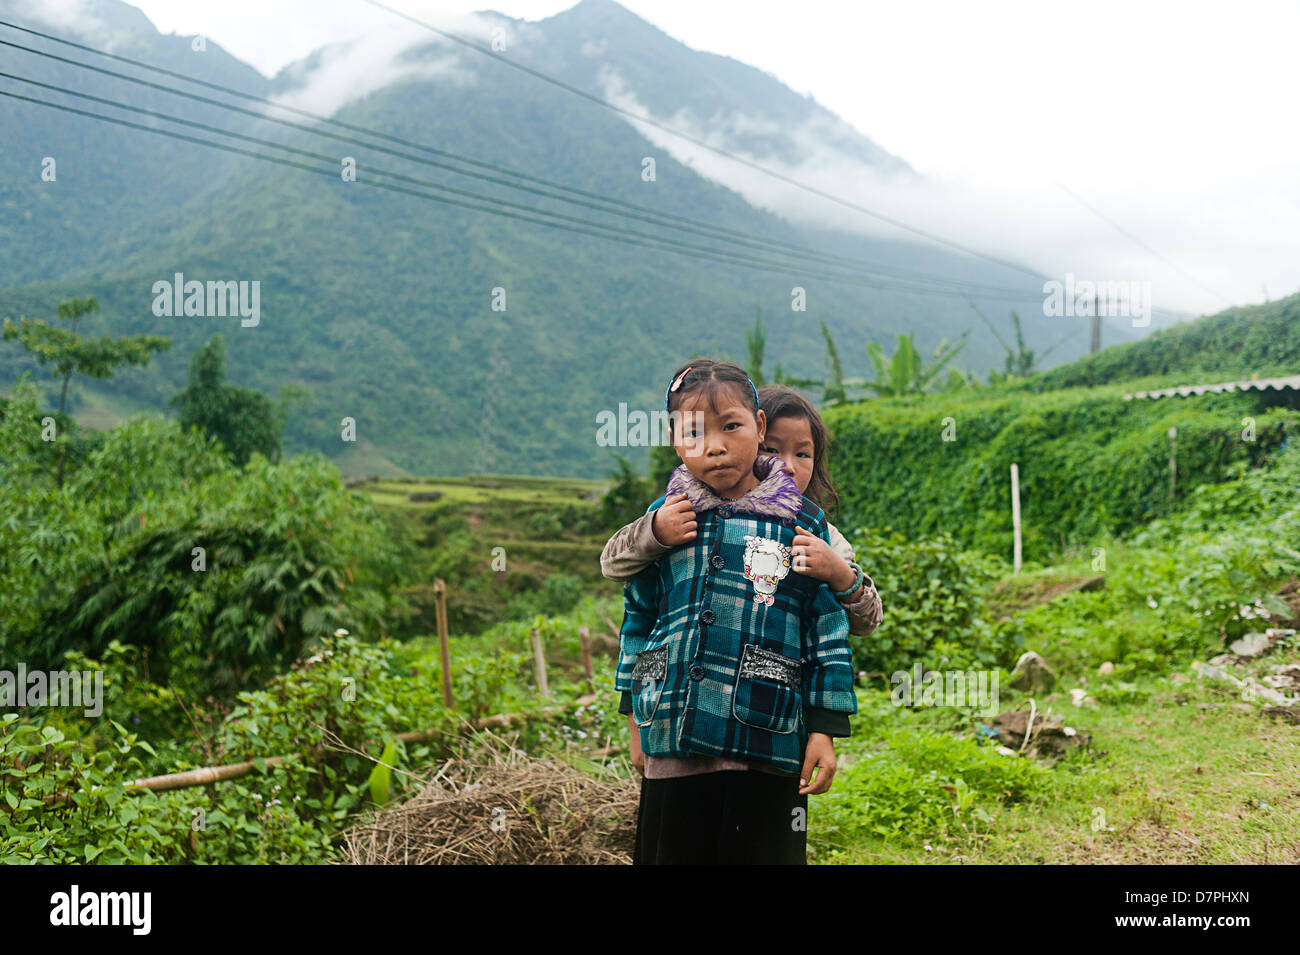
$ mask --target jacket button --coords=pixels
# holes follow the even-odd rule
[[[697,665],[690,667],[689,674],[692,680],[698,681],[702,680],[705,674],[705,671],[703,667]]]
[[[700,619],[705,625],[711,625],[715,619],[715,615],[713,611],[707,609],[702,612]]]
[[[716,554],[711,557],[710,563],[714,569],[722,569],[725,565],[725,559],[721,554]]]
[[[724,518],[730,518],[733,514],[733,509],[731,505],[725,504],[719,507],[718,511],[720,516]]]

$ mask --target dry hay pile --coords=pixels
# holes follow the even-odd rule
[[[421,792],[405,803],[381,809],[344,834],[344,860],[351,864],[631,864],[639,795],[638,780],[595,775],[559,760],[532,757],[491,732],[483,732],[425,783]]]

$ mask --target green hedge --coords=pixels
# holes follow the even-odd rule
[[[850,539],[859,563],[870,574],[882,598],[883,621],[869,636],[850,635],[855,671],[888,675],[922,662],[926,669],[1012,667],[1023,646],[1023,638],[1014,620],[998,624],[988,618],[984,595],[991,583],[1011,572],[1004,560],[959,550],[952,536],[943,533],[924,540],[909,540],[892,528],[858,530]]]
[[[1013,548],[1009,466],[1018,462],[1025,560],[1044,560],[1061,549],[1061,535],[1074,546],[1108,531],[1118,535],[1172,510],[1169,495],[1169,427],[1177,426],[1177,489],[1174,507],[1197,485],[1222,481],[1243,463],[1255,467],[1267,463],[1295,429],[1300,411],[1265,407],[1258,393],[1213,394],[1192,398],[1123,401],[1124,385],[1031,394],[1011,390],[871,401],[827,409],[826,420],[835,436],[829,464],[843,502],[839,521],[846,533],[859,526],[892,526],[913,539],[948,531],[964,546],[1009,557]],[[1255,418],[1255,441],[1243,440],[1243,418]]]

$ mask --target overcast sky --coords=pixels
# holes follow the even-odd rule
[[[843,194],[991,251],[1012,253],[1050,274],[1091,270],[1105,278],[1153,280],[1157,306],[1215,312],[1223,306],[1280,297],[1300,290],[1300,140],[1296,118],[1296,48],[1300,30],[1300,5],[1292,2],[1071,2],[799,0],[625,0],[623,5],[693,48],[731,56],[768,72],[826,106],[936,184],[926,198],[865,193]],[[161,32],[203,33],[268,75],[324,44],[393,28],[394,17],[359,0],[136,0]],[[434,20],[487,8],[535,21],[572,6],[571,0],[384,0],[398,9]],[[1092,214],[1059,185],[1087,200],[1156,254]],[[782,209],[782,197],[755,194],[766,204]],[[791,206],[809,206],[808,196],[786,197]],[[726,178],[721,165],[700,171]]]

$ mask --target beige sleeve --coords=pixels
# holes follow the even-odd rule
[[[607,578],[618,581],[628,580],[673,548],[661,544],[654,535],[652,525],[654,512],[649,512],[617,531],[604,547],[600,559],[602,574]]]
[[[883,605],[872,578],[858,565],[852,548],[840,532],[828,520],[827,528],[832,548],[837,554],[863,573],[863,580],[861,589],[848,600],[838,598],[849,619],[850,633],[856,635],[870,635],[883,620]]]
[[[844,537],[833,524],[827,521],[826,525],[832,549],[847,562],[852,563],[855,559],[854,553],[852,548]]]

